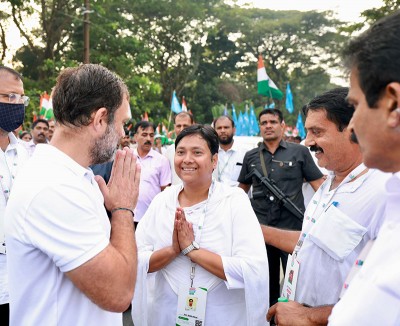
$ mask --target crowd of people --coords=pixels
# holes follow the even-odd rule
[[[122,325],[122,313],[130,308],[134,326],[159,325],[249,325],[400,325],[400,293],[397,254],[400,203],[400,16],[397,12],[380,20],[346,46],[343,55],[351,86],[332,89],[318,95],[303,107],[307,134],[304,145],[284,139],[285,123],[280,109],[262,109],[258,117],[262,141],[256,148],[246,151],[235,142],[235,122],[228,116],[217,117],[211,126],[196,124],[191,113],[181,112],[174,117],[175,143],[164,149],[152,122],[140,121],[133,128],[133,139],[124,127],[131,117],[128,88],[118,76],[100,65],[86,64],[61,71],[53,92],[54,121],[39,119],[34,122],[30,133],[24,132],[17,138],[14,132],[21,126],[29,99],[25,94],[22,76],[11,68],[0,66],[0,187],[0,315],[5,325]],[[303,193],[305,182],[315,191],[311,200],[305,200]]]

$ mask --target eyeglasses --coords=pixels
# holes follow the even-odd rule
[[[27,96],[22,95],[13,93],[8,93],[10,94],[0,94],[0,96],[7,97],[8,97],[9,101],[9,103],[23,103],[25,107],[28,106],[29,102],[29,97]]]

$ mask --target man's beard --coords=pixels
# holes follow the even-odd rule
[[[108,124],[106,131],[100,139],[96,139],[90,151],[90,153],[92,164],[100,164],[108,162],[112,159],[117,149],[117,145],[120,138],[113,124]]]
[[[219,143],[223,145],[227,145],[232,143],[233,139],[233,133],[231,136],[227,136],[227,138],[225,139],[221,139],[219,136]]]

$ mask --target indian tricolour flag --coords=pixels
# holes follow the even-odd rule
[[[283,96],[283,93],[279,90],[275,84],[269,77],[266,72],[266,71],[261,54],[259,57],[258,64],[257,76],[258,86],[258,94],[266,96],[272,98],[276,99],[281,100]]]

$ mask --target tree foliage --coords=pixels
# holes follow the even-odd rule
[[[356,32],[356,33],[365,28],[371,25],[376,21],[385,16],[394,12],[395,11],[400,9],[400,0],[383,0],[383,6],[378,8],[372,8],[364,11],[359,15],[363,18],[363,22],[352,24],[342,29],[351,34]]]
[[[270,100],[257,95],[256,74],[258,53],[262,54],[265,60],[267,72],[282,91],[286,89],[286,83],[290,81],[295,101],[296,110],[318,93],[332,87],[327,70],[338,66],[338,52],[346,37],[337,32],[342,23],[332,18],[331,12],[319,12],[277,11],[229,6],[221,0],[176,0],[172,2],[167,0],[95,0],[90,3],[90,62],[101,64],[116,72],[126,81],[131,94],[131,105],[136,121],[146,111],[155,122],[168,120],[172,90],[176,90],[178,97],[184,96],[197,122],[212,122],[212,107],[222,107],[234,103],[239,109],[252,100],[258,108],[262,107]],[[83,58],[83,10],[79,2],[67,0],[9,0],[7,10],[1,13],[2,17],[13,21],[18,27],[25,41],[14,57],[15,64],[27,79],[26,86],[37,92],[51,89],[59,72],[65,67],[79,64]],[[32,30],[23,23],[35,17],[38,23]],[[6,24],[2,21],[0,25],[0,44],[4,43],[2,37]],[[285,120],[294,124],[297,115],[290,116],[286,113]],[[275,103],[284,111],[284,101]]]

